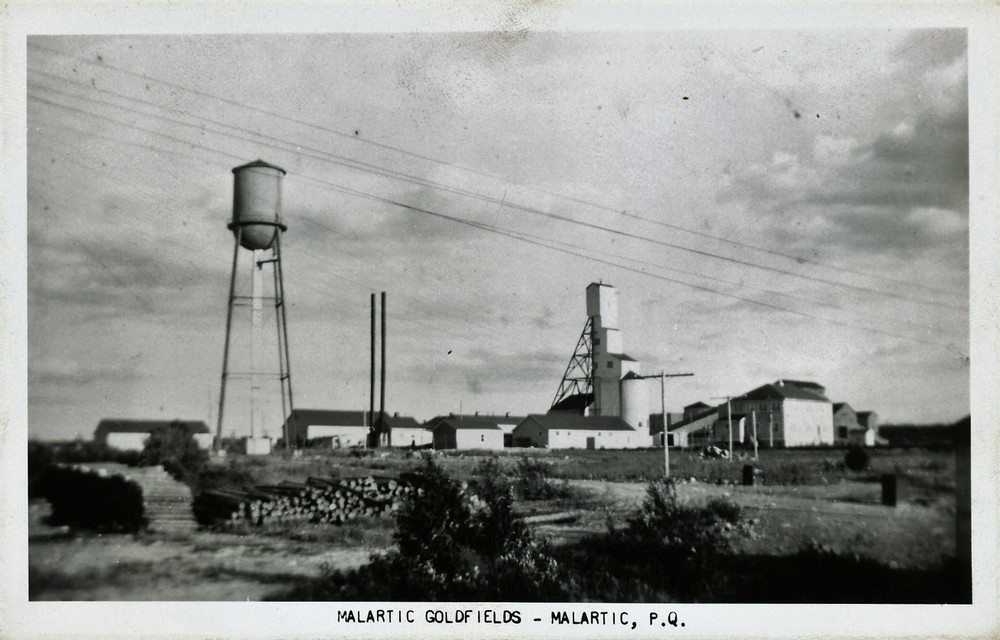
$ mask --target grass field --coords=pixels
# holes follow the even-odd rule
[[[761,450],[758,460],[705,460],[690,452],[671,451],[672,475],[683,480],[677,492],[683,500],[697,502],[720,496],[739,505],[752,524],[750,536],[738,542],[733,566],[743,566],[746,572],[794,572],[804,549],[823,552],[809,562],[829,562],[824,553],[858,558],[856,569],[884,588],[897,578],[909,588],[879,596],[876,591],[862,598],[884,597],[886,601],[934,601],[938,567],[955,549],[955,486],[953,453],[918,450],[879,450],[872,452],[871,469],[854,473],[843,466],[844,450]],[[45,527],[45,502],[33,501],[29,551],[29,593],[34,600],[255,600],[274,596],[331,568],[352,568],[364,563],[370,553],[392,548],[392,521],[376,520],[348,525],[276,525],[262,529],[183,534],[95,535]],[[516,511],[537,518],[536,533],[567,549],[614,526],[621,526],[643,499],[647,481],[662,476],[662,451],[575,451],[511,450],[500,452],[432,453],[441,468],[459,479],[470,480],[485,460],[496,457],[502,472],[515,477],[523,458],[546,464],[552,483],[563,489],[550,499],[517,502]],[[420,453],[389,451],[366,455],[327,451],[261,458],[238,456],[213,461],[200,480],[201,487],[267,484],[287,480],[300,481],[310,476],[396,474],[420,464]],[[900,477],[900,503],[894,508],[880,505],[880,474],[895,473]],[[738,487],[744,463],[759,468],[757,486]],[[800,594],[758,594],[746,600],[793,597]]]

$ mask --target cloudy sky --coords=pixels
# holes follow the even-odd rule
[[[368,405],[369,294],[388,292],[388,410],[425,419],[444,412],[543,412],[548,408],[586,319],[585,287],[598,280],[618,288],[625,349],[649,372],[692,372],[696,376],[668,382],[668,408],[748,390],[783,377],[818,381],[833,400],[880,412],[883,422],[954,420],[969,412],[969,199],[967,45],[965,30],[888,30],[560,32],[516,28],[500,32],[193,36],[32,36],[27,43],[27,247],[29,436],[41,438],[87,437],[104,417],[216,419],[233,238],[225,226],[231,214],[232,167],[260,158],[285,168],[283,250],[295,406],[360,410]],[[228,389],[225,433],[248,431],[247,389]],[[282,417],[272,397],[263,425],[275,436]],[[246,336],[236,329],[234,359],[245,357]],[[651,406],[658,407],[659,389],[651,382]]]

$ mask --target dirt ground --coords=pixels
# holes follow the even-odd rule
[[[29,592],[32,600],[224,601],[258,600],[292,586],[304,578],[319,576],[325,567],[348,569],[364,564],[371,553],[387,550],[385,546],[332,544],[322,539],[290,540],[274,536],[224,534],[198,531],[187,534],[80,534],[45,525],[47,503],[38,501],[31,503],[29,537]],[[878,559],[894,566],[915,568],[933,565],[942,555],[955,552],[954,510],[946,496],[927,506],[904,501],[897,507],[881,506],[878,483],[843,483],[819,486],[751,487],[690,483],[677,485],[680,499],[698,502],[721,496],[743,507],[745,517],[754,521],[752,536],[740,541],[738,551],[750,554],[791,555],[809,542]],[[645,483],[574,480],[569,482],[582,497],[572,504],[549,502],[523,504],[536,532],[557,545],[606,531],[609,522],[619,527],[642,502],[646,489]]]

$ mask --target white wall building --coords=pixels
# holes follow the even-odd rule
[[[434,449],[438,450],[457,449],[474,449],[495,450],[504,448],[504,432],[493,419],[479,416],[467,416],[461,417],[445,418],[432,427]]]
[[[555,449],[630,449],[651,447],[652,442],[648,433],[637,431],[622,419],[616,416],[582,416],[565,413],[530,414],[514,430],[515,441],[528,442],[535,447]]]
[[[818,384],[806,381],[779,380],[774,383],[764,385],[731,400],[730,404],[734,416],[742,415],[747,418],[744,431],[744,441],[751,443],[753,423],[756,419],[758,446],[791,447],[801,446],[834,445],[835,437],[832,403],[825,395],[825,388]],[[721,408],[720,418],[725,418],[725,407]]]

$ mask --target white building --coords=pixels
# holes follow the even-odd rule
[[[383,433],[388,432],[388,445],[392,447],[425,447],[432,444],[432,432],[420,424],[412,417],[401,417],[397,414],[385,417]]]
[[[515,441],[528,442],[534,447],[557,449],[630,449],[651,447],[651,438],[647,432],[634,429],[619,416],[583,416],[566,413],[530,414],[513,431]]]
[[[433,436],[433,446],[435,450],[458,449],[476,449],[495,450],[504,448],[504,432],[492,418],[476,416],[460,416],[441,419],[431,428]]]
[[[740,440],[751,444],[752,431],[755,420],[759,447],[788,447],[826,445],[834,445],[835,439],[832,402],[825,396],[825,388],[813,382],[782,379],[770,384],[766,384],[731,400],[730,404],[733,414],[745,416],[744,438]],[[720,420],[725,418],[725,407],[721,407]]]

